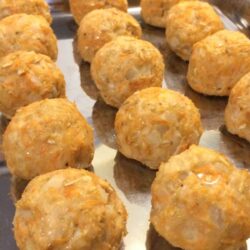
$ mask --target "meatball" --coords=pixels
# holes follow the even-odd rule
[[[80,22],[85,15],[90,12],[96,9],[109,8],[114,7],[118,9],[126,12],[128,7],[128,3],[127,0],[87,0],[89,1],[81,0],[69,0],[70,8],[72,14],[77,24],[80,24]]]
[[[10,122],[3,136],[3,149],[8,167],[11,173],[16,176],[23,179],[31,179],[37,175],[58,169],[65,168],[69,166],[78,168],[83,167],[88,167],[92,160],[94,151],[93,140],[93,133],[92,129],[84,118],[77,109],[76,106],[67,100],[58,98],[59,99],[48,99],[36,102],[29,105],[18,110],[13,118]]]
[[[225,111],[225,121],[227,129],[233,134],[235,134],[249,141],[250,143],[250,73],[248,73],[234,86],[231,92],[229,97],[229,101]]]
[[[95,10],[87,14],[82,20],[79,27],[77,35],[77,45],[78,51],[83,60],[91,62],[94,56],[99,49],[106,43],[110,41],[118,36],[124,35],[133,36],[140,38],[142,33],[141,27],[137,21],[130,15],[114,8],[104,9]]]
[[[40,15],[42,16],[50,23],[52,22],[52,18],[50,14],[49,6],[45,0],[1,0],[0,3],[0,19],[1,19],[8,16],[19,13],[23,13],[36,15]]]
[[[156,27],[165,28],[166,26],[166,19],[168,12],[171,8],[172,7],[180,2],[186,1],[190,1],[190,0],[141,0],[141,14],[143,19],[146,23]],[[196,0],[192,0],[191,1],[195,1]]]
[[[240,32],[234,31],[224,30],[216,33],[202,40],[194,45],[189,65],[187,78],[190,86],[196,91],[205,95],[224,96],[228,96],[232,88],[244,75],[250,71],[250,40],[245,35]]]
[[[47,56],[33,52],[23,51],[20,51],[11,53],[4,57],[0,58],[0,110],[6,117],[11,118],[15,113],[18,108],[39,100],[47,98],[52,98],[65,97],[65,83],[64,76],[54,62]]]
[[[126,36],[122,36],[113,40],[105,45],[97,52],[91,65],[91,70],[92,76],[103,99],[106,103],[117,108],[119,108],[126,99],[137,90],[143,89],[149,87],[161,87],[162,85],[164,70],[164,64],[162,56],[158,50],[149,42]]]
[[[157,87],[152,87],[136,92],[123,103],[116,116],[115,123],[115,129],[117,140],[118,150],[127,157],[138,161],[153,169],[158,169],[161,163],[167,161],[171,156],[179,153],[185,150],[192,144],[197,144],[202,133],[202,128],[199,111],[194,105],[191,100],[175,91],[164,89]]]
[[[34,178],[27,186],[21,198],[16,204],[16,211],[13,223],[16,242],[20,250],[32,249],[33,250],[51,249],[58,250],[64,249],[79,250],[118,250],[121,242],[122,237],[126,234],[126,226],[127,214],[123,204],[110,184],[98,177],[94,174],[85,170],[75,169],[68,168],[54,171]]]
[[[57,58],[57,39],[47,21],[41,16],[35,15],[19,14],[15,14],[0,20],[0,58],[8,54],[19,50],[34,51],[38,53],[44,54],[50,57],[54,60],[58,59]]]
[[[178,155],[173,157],[166,163],[162,164],[152,185],[152,200],[151,221],[158,233],[173,245],[180,248],[191,250],[211,250],[232,249],[236,250],[250,235],[250,218],[249,214],[250,204],[250,175],[247,170],[242,170],[238,169],[231,164],[226,157],[212,150],[193,145],[186,151]]]
[[[193,45],[197,42],[210,35],[224,28],[224,26],[220,18],[214,10],[212,6],[207,3],[203,2],[195,1],[191,1],[187,2],[182,2],[172,7],[168,13],[166,21],[167,24],[166,35],[167,42],[171,49],[180,57],[184,60],[188,61],[191,55]]]

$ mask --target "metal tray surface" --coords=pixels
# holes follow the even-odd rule
[[[94,172],[99,176],[109,181],[116,190],[126,206],[129,215],[127,225],[128,233],[122,242],[121,250],[171,250],[178,249],[173,247],[157,234],[149,221],[149,215],[151,207],[150,187],[156,172],[146,168],[137,162],[126,158],[116,150],[114,130],[113,126],[116,109],[106,105],[98,96],[98,92],[90,77],[89,64],[83,62],[79,63],[79,59],[75,52],[75,46],[74,39],[77,27],[67,9],[67,2],[53,1],[54,22],[52,26],[58,38],[59,55],[57,63],[63,72],[67,83],[67,97],[76,103],[79,109],[93,127],[95,131],[95,156],[92,164]],[[228,133],[224,126],[224,111],[228,98],[208,97],[195,93],[187,84],[186,80],[187,64],[177,57],[167,46],[165,41],[164,30],[155,28],[146,24],[140,19],[140,7],[130,7],[129,12],[139,20],[143,28],[143,38],[151,42],[160,49],[164,57],[166,68],[164,86],[182,93],[191,98],[200,110],[205,131],[199,144],[214,149],[226,154],[239,168],[250,168],[250,144],[243,140]],[[17,250],[12,230],[12,221],[14,213],[14,202],[20,198],[22,191],[27,183],[23,180],[15,179],[9,175],[0,149],[0,250]],[[235,30],[239,29],[248,34],[249,28],[247,16],[250,20],[250,5],[248,1],[225,1],[213,0],[217,10],[222,17],[228,29]],[[2,134],[8,122],[4,117],[0,117],[0,146]],[[247,248],[250,249],[250,241]],[[236,9],[234,3],[238,4]]]

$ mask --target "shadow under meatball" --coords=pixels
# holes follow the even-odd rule
[[[178,248],[173,246],[157,233],[153,225],[151,224],[150,223],[150,227],[147,233],[146,248],[148,250],[181,250],[181,248]],[[232,250],[247,250],[247,245],[245,241],[239,248],[233,248],[232,246]],[[231,248],[227,249],[230,250],[231,250]]]
[[[249,164],[250,160],[250,153],[249,155],[250,149],[250,143],[246,140],[239,137],[228,132],[225,126],[221,126],[220,130],[221,132],[221,141],[227,151],[227,154],[231,155],[231,159],[232,157],[236,162],[237,160],[236,166],[239,167],[250,168]]]
[[[226,97],[207,96],[197,93],[193,90],[187,85],[186,84],[185,95],[188,97],[192,100],[195,105],[200,111],[204,129],[209,130],[215,129],[219,129],[221,125],[225,124],[224,123],[224,114],[228,98]]]
[[[81,65],[81,61],[82,63],[83,61],[78,51],[77,46],[77,35],[75,35],[72,43],[73,51],[73,57],[76,64]]]
[[[0,167],[5,165],[4,162],[4,157],[2,147],[3,139],[3,135],[5,130],[8,125],[8,124],[10,121],[10,120],[6,118],[6,117],[1,114],[0,115]]]
[[[169,243],[162,237],[157,233],[152,224],[151,223],[149,229],[147,233],[146,248],[148,250],[182,250],[179,248],[174,247]]]
[[[90,64],[86,62],[82,61],[82,62],[79,67],[80,74],[81,86],[84,92],[91,98],[95,100],[97,100],[99,96],[99,91],[96,86],[93,80],[92,79],[90,69]]]
[[[241,168],[249,168],[250,156],[249,151],[250,153],[250,143],[245,140],[240,138],[237,136],[231,134],[226,130],[225,126],[222,126],[219,131],[217,130],[211,130],[205,131],[201,138],[200,143],[201,146],[205,146],[206,147],[211,148],[211,145],[213,145],[213,149],[228,156],[229,158],[236,167]]]
[[[150,195],[151,186],[156,174],[156,171],[149,169],[137,161],[127,158],[120,153],[118,151],[115,158],[114,173],[114,178],[117,185],[123,192],[128,199],[132,202],[137,202],[142,203],[147,200]]]
[[[18,177],[12,176],[11,179],[11,187],[10,191],[11,197],[13,201],[13,203],[16,203],[21,197],[25,189],[29,182],[28,180],[25,180]]]
[[[100,98],[95,104],[93,108],[92,118],[93,120],[93,125],[95,129],[97,135],[101,142],[107,146],[115,149],[117,148],[114,127],[114,123],[117,110],[117,109],[114,108],[105,104]]]

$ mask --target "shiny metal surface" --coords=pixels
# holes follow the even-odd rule
[[[54,18],[53,27],[58,38],[59,51],[58,64],[65,76],[67,84],[67,95],[69,99],[75,102],[80,110],[95,129],[95,143],[96,151],[92,165],[95,173],[110,182],[115,188],[126,206],[129,216],[127,226],[128,234],[124,240],[121,249],[130,250],[176,250],[157,234],[149,222],[150,204],[150,187],[156,173],[144,167],[140,163],[128,159],[116,151],[114,130],[113,126],[116,110],[106,105],[99,99],[97,90],[90,77],[89,64],[85,63],[80,63],[74,48],[74,37],[77,28],[67,10],[67,2],[56,1],[53,5]],[[140,18],[139,8],[134,7],[129,10],[141,23],[143,28],[144,38],[157,46],[163,54],[166,63],[165,86],[180,92],[191,98],[200,110],[205,131],[200,144],[217,150],[226,154],[238,167],[245,168],[250,167],[250,146],[247,142],[229,134],[224,127],[224,110],[227,102],[227,98],[207,97],[196,93],[189,88],[186,82],[187,63],[183,62],[170,51],[166,44],[163,30],[154,28],[143,23]],[[13,237],[12,228],[12,221],[14,213],[14,202],[19,198],[26,183],[21,180],[11,178],[5,166],[1,153],[0,156],[0,250],[17,250]],[[218,11],[222,16],[226,26],[230,29],[241,29],[248,34],[248,27],[247,14],[250,20],[250,9],[236,5],[241,11],[236,13],[234,4],[241,3],[250,6],[248,1],[220,1],[216,0],[212,2],[218,6]],[[5,118],[1,117],[0,122],[0,145],[1,143],[1,135],[8,122]],[[239,23],[240,17],[244,14],[245,25],[242,29]],[[231,19],[227,18],[223,13],[227,14]],[[234,12],[230,12],[234,8]]]
[[[250,0],[210,0],[211,3],[217,6],[234,22],[238,29],[240,29],[240,30],[248,35],[250,35],[250,29],[249,31],[250,25]]]

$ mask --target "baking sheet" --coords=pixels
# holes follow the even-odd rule
[[[116,109],[106,105],[98,97],[98,92],[90,77],[89,64],[85,63],[78,64],[79,58],[74,52],[74,37],[77,28],[67,10],[65,2],[56,1],[53,5],[54,17],[53,27],[58,38],[59,55],[57,63],[63,72],[67,83],[67,97],[76,103],[82,113],[95,130],[95,156],[92,163],[94,172],[103,178],[108,180],[117,191],[126,206],[129,215],[127,224],[128,234],[124,239],[121,249],[128,250],[171,250],[175,249],[157,234],[149,222],[150,204],[150,186],[155,176],[155,172],[144,167],[140,163],[128,159],[117,152],[113,125]],[[201,139],[200,144],[217,150],[225,154],[240,168],[250,168],[250,146],[247,142],[229,134],[224,127],[224,111],[228,98],[208,97],[195,93],[187,84],[186,80],[187,64],[170,51],[165,42],[164,30],[151,27],[142,22],[139,15],[140,9],[132,6],[128,11],[139,20],[143,28],[143,38],[151,42],[160,49],[164,57],[166,68],[164,86],[176,90],[191,98],[200,110],[205,131]],[[19,198],[26,184],[23,180],[11,178],[5,165],[3,158],[0,152],[0,250],[17,250],[12,231],[12,221],[14,213],[13,203]],[[240,29],[248,35],[248,16],[250,20],[248,8],[249,1],[214,0],[213,3],[218,6],[217,10],[222,17],[227,28],[234,30]],[[8,122],[5,118],[0,117],[0,145],[1,143],[1,135]],[[223,13],[229,17],[228,19]]]

